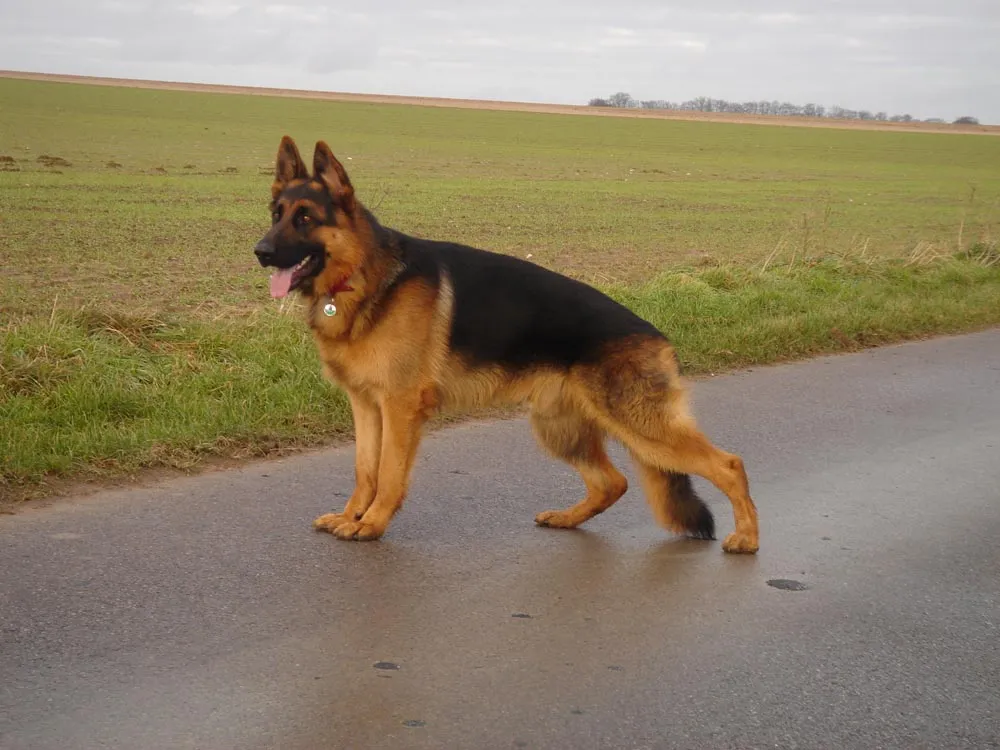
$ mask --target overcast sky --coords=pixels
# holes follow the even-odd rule
[[[1000,0],[711,0],[643,1],[467,0],[367,0],[358,3],[286,0],[150,0],[0,0],[0,68],[48,72],[357,92],[574,103],[624,90],[638,99],[682,100],[701,95],[735,100],[774,99],[926,117],[978,116],[983,122],[1000,123]]]

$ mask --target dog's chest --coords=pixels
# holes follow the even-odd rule
[[[317,345],[325,376],[347,390],[376,396],[405,388],[410,383],[407,374],[412,374],[415,367],[399,360],[399,351],[371,345],[368,341],[350,342],[330,341],[317,336]]]

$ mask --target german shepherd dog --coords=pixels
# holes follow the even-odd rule
[[[608,459],[604,446],[606,436],[624,443],[637,465],[653,515],[669,531],[703,539],[714,539],[714,516],[692,488],[690,473],[706,478],[727,495],[733,507],[736,529],[722,543],[728,553],[755,553],[758,549],[758,521],[741,458],[717,449],[694,425],[673,346],[654,326],[590,286],[517,258],[456,244],[416,238],[383,226],[358,200],[347,173],[325,142],[316,143],[311,176],[293,140],[286,136],[280,142],[270,205],[273,224],[254,249],[260,265],[275,268],[270,283],[272,297],[301,293],[326,377],[344,389],[352,407],[356,434],[356,483],[343,511],[317,517],[314,526],[344,540],[373,540],[382,536],[404,500],[423,425],[438,409],[527,404],[535,437],[548,452],[572,465],[581,475],[587,496],[570,508],[540,512],[534,522],[545,527],[573,528],[611,507],[627,490],[627,481]]]

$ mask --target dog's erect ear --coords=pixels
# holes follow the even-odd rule
[[[351,213],[354,208],[354,190],[345,169],[335,157],[327,144],[322,141],[316,143],[313,166],[315,179],[322,180],[327,186],[335,200],[339,202],[344,211]]]
[[[279,146],[276,163],[275,180],[272,190],[276,196],[287,184],[296,179],[305,179],[309,178],[308,171],[293,139],[286,135],[282,139]]]

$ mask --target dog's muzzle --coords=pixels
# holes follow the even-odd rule
[[[254,252],[258,259],[260,265],[267,267],[273,259],[275,254],[275,249],[273,244],[266,238],[259,241],[255,247]]]

